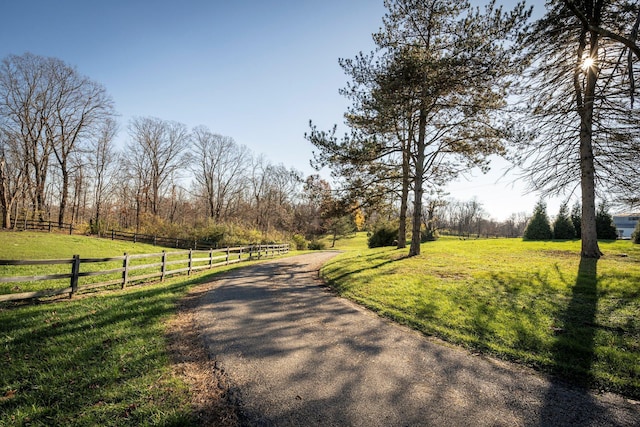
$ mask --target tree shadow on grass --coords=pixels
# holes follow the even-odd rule
[[[185,401],[186,391],[166,372],[165,345],[161,337],[163,320],[175,312],[175,306],[187,286],[205,282],[210,274],[161,285],[138,286],[122,291],[105,292],[99,295],[85,296],[63,301],[50,301],[0,311],[0,426],[14,418],[11,424],[58,425],[133,425],[149,423],[151,419],[163,425],[197,425],[197,421]]]
[[[581,258],[576,282],[572,290],[571,298],[564,313],[558,318],[557,338],[552,350],[553,365],[552,370],[553,378],[545,396],[539,422],[540,426],[555,425],[590,425],[596,420],[606,419],[607,409],[600,406],[587,389],[595,383],[592,368],[595,352],[595,324],[598,298],[597,289],[597,259]],[[564,404],[570,395],[578,401],[578,408],[592,407],[592,411],[568,410]],[[567,379],[579,387],[568,386],[564,383]]]
[[[345,290],[343,287],[339,285],[343,279],[352,276],[365,272],[372,272],[378,270],[383,267],[389,264],[397,262],[407,258],[407,256],[401,256],[399,257],[393,258],[381,261],[375,264],[367,265],[357,269],[345,271],[338,275],[329,279],[325,277],[328,285],[339,293]],[[370,260],[372,259],[378,261],[377,258],[379,258],[376,253],[376,256],[371,257]]]

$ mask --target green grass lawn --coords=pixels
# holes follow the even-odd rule
[[[351,250],[330,261],[321,272],[339,293],[383,315],[421,331],[471,349],[528,365],[586,386],[619,392],[634,398],[640,398],[640,247],[627,241],[601,242],[604,257],[597,262],[579,262],[580,242],[524,242],[518,239],[464,240],[444,238],[437,241],[423,244],[421,256],[407,259],[407,251],[390,248],[367,249],[364,244],[357,250]]]
[[[134,254],[153,253],[161,252],[164,248],[147,244],[130,242],[78,235],[70,235],[57,233],[35,232],[0,232],[0,259],[59,259],[70,258],[77,253],[83,257],[95,257],[118,256],[124,253]]]
[[[165,335],[165,322],[175,313],[178,301],[192,285],[209,280],[214,273],[210,270],[188,277],[175,277],[162,283],[133,287],[122,291],[98,293],[92,296],[29,305],[0,304],[0,426],[33,425],[94,426],[151,425],[199,425],[192,413],[187,385],[172,374]],[[153,253],[161,251],[159,247],[84,237],[42,233],[0,233],[0,259],[65,258],[77,253],[84,257],[102,257],[117,256],[123,253]],[[225,267],[212,270],[217,272],[234,267]]]
[[[542,369],[589,386],[618,391],[631,397],[640,398],[640,246],[626,242],[602,243],[606,256],[595,265],[579,264],[579,242],[523,242],[519,240],[441,240],[423,245],[423,255],[406,259],[406,252],[387,248],[366,250],[366,236],[361,233],[354,237],[340,239],[335,248],[346,250],[322,270],[342,294],[387,316],[425,332],[468,347]],[[27,425],[113,426],[128,425],[198,425],[190,410],[188,386],[172,374],[165,335],[165,322],[175,313],[178,301],[193,284],[211,279],[211,271],[188,277],[175,277],[165,282],[69,300],[20,306],[0,305],[0,426]],[[0,258],[64,258],[76,253],[86,257],[103,257],[138,252],[158,252],[159,247],[90,238],[39,233],[0,233]]]
[[[68,259],[77,254],[84,258],[121,257],[124,253],[133,254],[158,253],[164,248],[145,244],[111,240],[85,236],[54,233],[32,232],[0,232],[0,259]],[[37,276],[55,274],[69,274],[71,270],[71,264],[58,264],[54,265],[0,266],[0,276]],[[69,286],[69,278],[56,280],[0,283],[0,294],[40,291],[46,289],[61,289]],[[95,271],[111,269],[122,267],[122,262],[117,262],[85,264],[81,266],[81,271]],[[98,276],[80,278],[80,285],[118,278],[119,274],[115,274],[110,277]],[[139,260],[137,264],[157,262],[157,260]]]
[[[177,264],[167,266],[167,272],[187,267],[188,263],[188,251],[144,244],[76,235],[72,236],[64,234],[33,232],[0,232],[0,259],[69,259],[77,253],[82,259],[93,258],[118,257],[126,253],[130,255],[143,254],[159,254],[164,250],[169,253],[168,261],[183,261]],[[39,276],[55,274],[70,274],[72,264],[56,264],[52,265],[0,266],[0,276]],[[57,279],[55,280],[0,283],[0,295],[4,294],[39,291],[50,289],[63,289],[70,286],[70,279]],[[116,261],[93,263],[81,263],[80,272],[114,270],[122,267],[123,261]],[[79,277],[79,286],[102,282],[116,281],[122,277],[122,273],[113,273],[109,275]],[[129,267],[161,263],[161,254],[153,257],[130,259]],[[129,281],[136,283],[135,277],[160,272],[159,265],[149,268],[129,271]],[[201,252],[194,252],[194,258],[205,258],[208,254]],[[206,261],[193,262],[193,267],[207,265]],[[224,257],[225,253],[214,253],[214,257]],[[237,259],[237,254],[231,254],[232,259]],[[249,254],[243,254],[243,259],[247,259]],[[215,260],[216,263],[224,260]],[[120,285],[112,285],[116,288]]]
[[[156,286],[145,287],[119,293],[108,293],[80,299],[0,310],[0,426],[27,425],[112,426],[129,425],[173,425],[195,423],[191,416],[187,386],[171,374],[164,335],[163,322],[174,312],[177,300],[187,291],[183,278]]]

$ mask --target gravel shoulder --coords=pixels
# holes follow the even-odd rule
[[[612,394],[596,394],[553,381],[521,366],[472,354],[393,323],[327,291],[318,277],[318,268],[333,256],[335,252],[318,252],[252,265],[217,276],[212,283],[194,290],[185,304],[182,324],[172,328],[173,343],[181,341],[201,349],[199,355],[180,361],[181,348],[175,348],[176,369],[183,375],[191,371],[200,387],[192,389],[199,398],[194,404],[203,415],[203,424],[217,425],[296,426],[447,426],[464,424],[484,426],[640,426],[640,403]],[[206,416],[214,406],[218,416]]]

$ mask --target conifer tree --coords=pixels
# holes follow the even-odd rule
[[[528,173],[532,188],[551,194],[557,194],[579,183],[581,194],[581,257],[598,259],[602,255],[597,241],[596,218],[596,195],[615,194],[622,199],[637,195],[640,179],[636,171],[640,153],[640,111],[636,101],[640,71],[640,46],[638,42],[638,30],[640,23],[640,2],[623,0],[550,0],[546,2],[547,13],[530,27],[527,36],[522,39],[521,47],[531,64],[525,86],[526,94],[521,122],[528,122],[534,130],[529,138],[520,139],[515,153]]]
[[[571,213],[571,220],[573,224],[577,238],[581,238],[581,206],[579,202],[576,202],[573,207]]]
[[[413,197],[412,237],[409,256],[420,254],[423,197],[426,189],[435,189],[475,166],[486,172],[490,155],[505,152],[506,126],[501,120],[511,76],[518,64],[514,63],[513,43],[529,14],[522,1],[511,11],[505,12],[492,1],[483,12],[466,1],[448,0],[384,0],[388,11],[383,20],[383,27],[373,35],[377,48],[370,56],[361,54],[354,60],[342,60],[341,65],[354,80],[345,92],[355,103],[345,116],[354,133],[338,142],[331,133],[322,133],[313,128],[309,140],[325,155],[320,157],[336,163],[339,170],[348,171],[344,164],[354,165],[351,170],[361,172],[367,158],[374,159],[382,176],[389,175],[389,153],[393,152],[396,170],[402,165],[402,201],[400,229],[404,226],[403,216],[411,177]],[[397,141],[390,145],[384,142]]]
[[[614,224],[612,216],[609,214],[607,205],[606,203],[602,203],[599,208],[596,215],[596,227],[598,239],[605,240],[614,240],[618,237],[617,233],[617,229]]]
[[[533,215],[525,230],[523,238],[525,240],[551,240],[553,236],[546,210],[546,205],[543,201],[539,201],[536,205]]]
[[[561,204],[559,212],[553,224],[553,239],[559,240],[563,240],[574,239],[576,235],[574,226],[572,221],[569,215],[567,201]]]
[[[633,243],[638,244],[640,244],[640,221],[638,221],[634,230],[631,237]]]

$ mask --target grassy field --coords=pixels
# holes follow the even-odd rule
[[[84,258],[117,257],[125,253],[132,254],[159,253],[163,248],[146,244],[118,241],[114,241],[92,237],[54,233],[32,232],[0,232],[0,259],[68,259],[77,254]],[[71,264],[61,264],[57,265],[13,266],[0,266],[0,276],[28,276],[69,273],[71,269]],[[0,283],[0,294],[39,291],[45,289],[55,289],[69,287],[69,278],[60,280],[40,281],[13,283]],[[122,267],[122,262],[113,262],[109,263],[97,263],[83,266],[82,271],[94,271],[111,269]],[[94,277],[85,277],[80,279],[80,285],[103,280],[117,279],[118,273],[109,277],[100,276]],[[156,262],[147,259],[138,261],[147,263]]]
[[[137,243],[76,235],[40,232],[0,232],[0,259],[47,259],[70,258],[77,253],[84,257],[94,257],[117,256],[126,253],[133,254],[154,253],[159,252],[164,248],[142,243]]]
[[[366,250],[366,235],[338,240],[336,249],[346,250],[322,270],[339,292],[389,317],[427,333],[490,354],[527,364],[589,386],[618,391],[635,398],[640,397],[640,248],[627,242],[602,243],[605,257],[595,265],[581,264],[578,256],[579,242],[523,242],[519,240],[461,240],[445,239],[423,245],[421,257],[406,258],[406,252],[387,248]],[[166,321],[175,314],[177,303],[191,285],[211,279],[211,271],[188,277],[177,277],[161,283],[69,300],[13,307],[0,306],[0,426],[27,425],[111,426],[130,425],[198,425],[190,407],[188,386],[172,374],[165,333]],[[0,233],[0,258],[59,258],[78,253],[83,256],[100,257],[142,252],[158,252],[158,247],[81,237],[35,233]]]
[[[142,425],[198,425],[192,414],[187,386],[172,374],[165,335],[165,323],[176,311],[177,303],[191,285],[211,279],[212,271],[190,276],[175,277],[160,284],[133,287],[124,291],[100,293],[89,297],[21,306],[0,305],[0,426],[28,425],[103,426]],[[85,257],[120,256],[123,252],[134,253],[158,252],[161,248],[145,245],[75,236],[23,232],[17,233],[0,233],[0,259],[65,258],[77,253]]]
[[[342,239],[336,247],[352,248],[323,267],[322,274],[339,293],[385,316],[424,332],[480,352],[519,362],[589,387],[619,392],[636,399],[640,398],[640,247],[627,241],[601,242],[604,257],[597,262],[581,262],[579,255],[580,242],[524,242],[518,239],[466,240],[447,238],[424,244],[420,257],[407,258],[407,251],[390,248],[365,249],[364,236],[353,239]]]
[[[93,258],[118,257],[126,253],[130,255],[143,254],[157,254],[156,256],[133,259],[129,260],[129,266],[134,268],[144,265],[157,264],[162,261],[161,253],[164,248],[169,255],[166,260],[170,262],[179,262],[167,266],[167,274],[174,270],[188,267],[188,251],[151,245],[83,236],[35,232],[2,232],[0,236],[0,259],[69,259],[77,253],[82,259]],[[72,264],[54,264],[56,265],[0,266],[0,276],[38,276],[56,274],[70,274]],[[39,291],[49,289],[63,289],[69,287],[69,278],[52,280],[0,283],[0,295],[4,294]],[[80,266],[80,273],[111,270],[122,268],[123,260],[89,263],[84,261]],[[110,281],[118,281],[122,276],[122,272],[78,278],[80,286]],[[128,273],[129,282],[136,283],[136,277],[161,272],[160,265],[133,270]],[[213,255],[215,264],[224,260],[225,253],[216,251]],[[208,257],[207,251],[194,252],[194,258],[202,259]],[[208,261],[192,262],[193,267],[208,265]],[[238,257],[237,253],[232,253],[230,258],[234,260]],[[248,259],[248,253],[243,253],[242,259]],[[121,285],[114,285],[110,288],[116,288]]]

